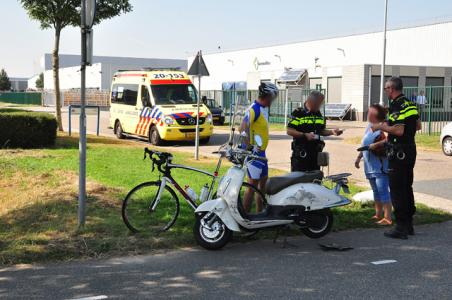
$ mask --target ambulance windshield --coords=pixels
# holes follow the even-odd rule
[[[163,105],[186,104],[197,104],[197,93],[193,85],[189,84],[164,84],[162,85],[152,85],[151,88],[154,100],[156,105]]]

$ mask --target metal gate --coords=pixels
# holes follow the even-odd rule
[[[417,105],[421,121],[422,121],[422,128],[421,133],[431,135],[436,135],[440,134],[441,130],[447,123],[452,122],[452,86],[428,86],[426,87],[408,87],[404,88],[403,92],[406,97]]]

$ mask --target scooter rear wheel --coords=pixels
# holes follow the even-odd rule
[[[232,237],[232,232],[222,221],[219,217],[215,215],[215,214],[209,217],[208,214],[210,213],[205,213],[197,216],[193,230],[195,238],[198,244],[204,248],[210,250],[218,250],[225,246],[229,241]],[[210,225],[206,224],[213,220]]]
[[[305,213],[303,218],[307,225],[306,227],[301,227],[301,231],[307,236],[314,239],[320,238],[324,236],[330,232],[332,228],[333,222],[333,215],[330,209],[324,209],[324,210]]]

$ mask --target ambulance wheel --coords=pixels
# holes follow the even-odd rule
[[[332,213],[330,209],[325,209],[318,211],[314,211],[306,213],[302,217],[303,221],[305,221],[307,226],[301,227],[301,231],[307,236],[314,239],[320,238],[324,236],[330,232],[332,228],[333,222],[333,217]]]
[[[124,139],[125,137],[122,127],[120,123],[120,121],[116,121],[114,131],[115,134],[118,139]]]
[[[153,126],[150,131],[149,134],[149,142],[154,145],[157,146],[163,145],[163,140],[160,136],[158,130],[155,126]]]
[[[199,245],[208,250],[218,250],[225,246],[229,242],[232,237],[232,231],[229,229],[227,227],[217,215],[208,213],[203,213],[196,216],[195,224],[193,230],[196,241]]]
[[[209,143],[210,137],[206,137],[208,138],[204,138],[200,139],[200,143],[201,145],[205,145]]]

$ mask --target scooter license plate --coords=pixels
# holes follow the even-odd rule
[[[191,139],[195,138],[196,134],[195,132],[188,132],[190,133],[185,133],[185,138],[190,138]]]

